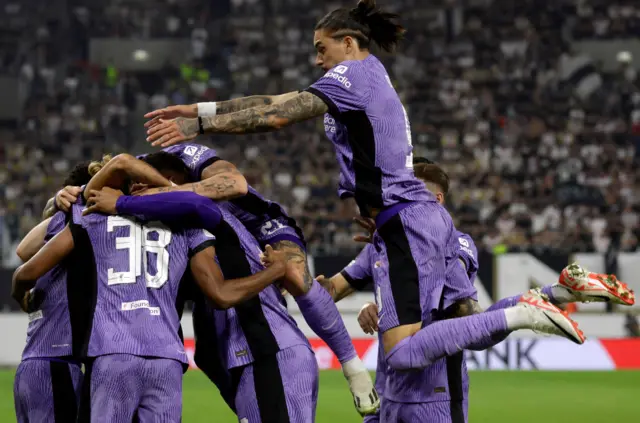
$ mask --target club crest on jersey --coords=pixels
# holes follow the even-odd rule
[[[194,156],[196,153],[198,149],[197,147],[193,146],[188,146],[184,149],[184,153],[189,156]]]
[[[340,66],[335,67],[334,72],[341,74],[344,74],[348,69],[348,67],[343,65],[338,65]]]
[[[458,240],[461,245],[465,247],[469,247],[469,242],[465,239],[461,237],[459,237]]]

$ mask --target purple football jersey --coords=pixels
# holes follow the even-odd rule
[[[141,222],[131,217],[98,215],[79,216],[79,210],[83,206],[74,206],[74,224],[72,228],[74,240],[83,238],[77,234],[84,230],[86,242],[76,243],[75,248],[84,248],[92,250],[93,256],[95,295],[91,317],[91,329],[88,341],[87,356],[92,357],[116,353],[173,359],[184,363],[188,361],[179,335],[180,323],[176,302],[181,279],[187,268],[190,255],[213,243],[214,236],[201,229],[174,230],[159,222]]]
[[[306,90],[321,98],[330,108],[324,119],[325,132],[334,145],[341,173],[338,193],[341,198],[354,197],[364,215],[371,208],[379,209],[406,201],[430,200],[431,198],[422,182],[415,178],[413,168],[411,129],[407,114],[382,63],[373,54],[360,61],[345,61],[333,68]]]
[[[260,356],[272,355],[283,349],[298,345],[309,345],[307,339],[297,326],[296,322],[288,312],[286,302],[277,286],[271,285],[265,289],[257,296],[227,310],[215,310],[211,313],[202,313],[214,317],[215,329],[219,337],[219,347],[226,352],[226,363],[229,368],[238,367],[251,363]],[[261,247],[256,240],[236,217],[227,209],[228,203],[219,205],[224,219],[215,231],[217,241],[222,247],[215,251],[225,279],[231,279],[246,277],[265,269],[260,260]]]
[[[458,256],[465,264],[469,280],[473,286],[479,266],[477,260],[478,254],[476,246],[471,236],[463,232],[457,231],[458,244]]]
[[[284,209],[277,203],[266,199],[257,192],[253,187],[249,186],[247,195],[230,201],[226,208],[243,224],[262,246],[280,241],[290,241],[300,245],[302,249],[306,248],[302,231],[296,224],[295,220],[288,216]],[[196,144],[181,144],[166,148],[162,150],[179,158],[190,168],[191,176],[194,180],[200,180],[205,168],[220,159],[215,150],[208,147]]]
[[[361,290],[368,284],[373,282],[372,273],[372,268],[374,265],[372,258],[375,253],[375,249],[373,244],[367,244],[354,260],[352,261],[340,272],[342,275],[354,289]]]
[[[447,268],[447,276],[443,292],[443,299],[442,308],[446,309],[458,301],[469,298],[473,299],[477,301],[477,291],[474,286],[474,281],[478,270],[477,255],[477,250],[473,241],[469,235],[456,230],[453,242],[455,254],[456,258],[464,263],[464,270],[457,261],[449,262]]]
[[[72,356],[72,334],[68,307],[67,284],[67,273],[66,268],[62,262],[36,281],[35,289],[44,291],[44,299],[39,310],[29,314],[26,344],[21,359]],[[66,227],[65,212],[58,211],[52,218],[48,225],[45,240],[47,242]]]

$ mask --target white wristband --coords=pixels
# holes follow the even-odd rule
[[[205,102],[203,103],[197,103],[198,116],[201,117],[212,117],[216,115],[217,113],[217,103],[215,102]]]

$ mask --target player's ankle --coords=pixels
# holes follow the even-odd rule
[[[517,305],[517,306],[504,309],[505,316],[507,324],[507,328],[510,330],[517,330],[527,328],[529,328],[533,322],[532,322],[528,312],[527,308],[522,306]]]

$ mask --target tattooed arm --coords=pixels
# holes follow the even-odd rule
[[[218,102],[216,104],[216,114],[225,114],[232,113],[250,108],[282,103],[296,96],[299,92],[295,91],[287,93],[273,96],[263,95],[259,95],[244,97],[226,101]]]
[[[203,172],[204,179],[199,182],[169,187],[152,188],[136,193],[136,195],[151,195],[164,192],[190,191],[213,200],[220,201],[226,201],[246,195],[248,191],[248,184],[242,173],[230,162],[220,160],[206,168]],[[211,171],[209,169],[215,166]]]
[[[301,92],[283,103],[251,108],[233,113],[201,118],[203,131],[209,133],[244,134],[274,131],[293,124],[316,117],[321,116],[329,110],[324,101],[310,92]],[[171,121],[164,121],[148,129],[148,142],[165,147],[192,139],[199,134],[199,119],[194,119],[177,118]]]
[[[284,286],[288,292],[292,294],[295,297],[304,294],[310,290],[313,283],[313,277],[312,277],[309,269],[305,252],[296,243],[289,241],[279,241],[274,244],[273,247],[276,251],[283,251],[286,255],[288,263],[298,268],[303,275],[303,280],[301,285],[293,285],[289,283],[285,283]]]
[[[216,112],[212,114],[226,114],[244,110],[249,108],[282,103],[296,96],[299,92],[295,91],[279,95],[259,95],[244,97],[226,101],[206,103],[197,103],[186,105],[178,105],[170,106],[147,113],[144,118],[152,119],[145,124],[147,128],[155,125],[159,123],[160,119],[166,120],[178,118],[194,118],[207,115],[206,110],[199,110],[201,104],[208,106]]]

